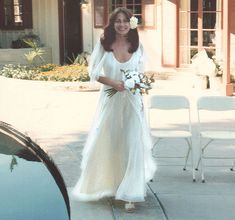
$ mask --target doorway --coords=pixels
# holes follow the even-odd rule
[[[81,13],[80,0],[59,0],[59,13],[60,35],[60,60],[61,64],[67,63],[71,63],[71,61],[75,57],[80,53],[81,53],[83,49],[82,42],[82,18]]]
[[[180,0],[179,15],[179,61],[181,67],[189,65],[193,56],[200,50],[205,49],[209,57],[215,56],[220,56],[222,48],[222,34],[221,36],[222,28],[222,0]]]

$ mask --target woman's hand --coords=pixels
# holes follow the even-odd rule
[[[115,80],[111,79],[108,77],[106,77],[100,76],[98,80],[98,82],[99,82],[114,88],[117,91],[121,92],[125,90],[124,83],[123,81]]]
[[[112,87],[116,90],[120,92],[124,91],[125,90],[124,83],[123,81],[113,80]]]

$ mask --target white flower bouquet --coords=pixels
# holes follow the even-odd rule
[[[126,70],[126,71],[121,69],[121,71],[123,74],[123,79],[125,88],[135,95],[138,94],[142,95],[144,94],[148,94],[148,90],[152,89],[152,88],[151,84],[155,81],[154,80],[153,74],[150,78],[143,74],[136,71]],[[113,95],[117,93],[117,92],[118,91],[113,88],[109,88],[111,89],[106,89],[105,91],[109,97],[112,97]]]

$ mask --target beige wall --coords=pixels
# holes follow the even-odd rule
[[[31,50],[30,48],[26,48],[14,49],[9,48],[5,49],[0,49],[0,66],[7,64],[13,64],[15,65],[20,64],[24,64],[24,65],[28,64],[27,60],[26,59],[25,54],[28,54]],[[43,60],[49,63],[53,62],[52,61],[51,48],[47,48],[43,47],[44,54],[42,56]],[[44,63],[41,59],[37,58],[36,58],[34,62],[36,62],[36,64],[40,64]]]
[[[46,47],[51,47],[52,49],[52,62],[55,63],[59,63],[59,34],[58,13],[58,1],[56,0],[32,0],[33,2],[33,29],[35,33],[39,35],[42,42]]]
[[[47,62],[59,63],[59,39],[58,16],[58,7],[57,0],[32,0],[33,14],[33,30],[31,29],[13,31],[3,30],[0,31],[0,44],[1,48],[11,48],[11,42],[16,39],[20,36],[28,33],[33,32],[39,36],[43,45],[48,48],[51,48],[52,54],[52,61],[50,58]],[[7,56],[6,54],[4,57],[1,57],[2,62]],[[13,55],[18,53],[11,51]],[[6,53],[6,50],[1,51]]]
[[[11,48],[12,42],[12,41],[16,40],[21,36],[26,34],[32,31],[33,30],[27,29],[29,30],[19,30],[15,31],[7,30],[1,30],[0,33],[0,48]]]
[[[90,3],[84,8],[82,8],[82,23],[83,41],[83,50],[87,52],[91,53],[96,43],[99,39],[99,37],[102,33],[102,29],[94,29],[93,20],[93,5],[94,4]]]

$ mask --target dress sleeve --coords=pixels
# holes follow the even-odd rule
[[[144,73],[145,69],[145,55],[143,46],[140,42],[138,50],[139,59],[138,66],[138,71],[142,73]]]
[[[103,76],[104,75],[103,70],[103,66],[105,55],[106,54],[103,48],[103,47],[99,41],[94,48],[89,60],[88,68],[89,78],[90,76],[90,81],[93,82],[97,80],[98,80],[99,76]]]

